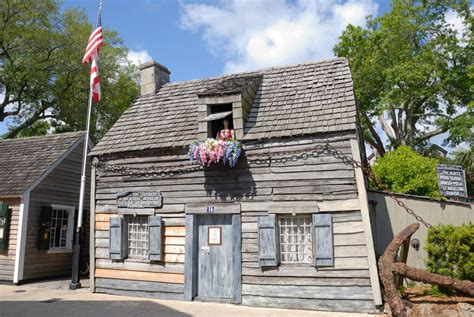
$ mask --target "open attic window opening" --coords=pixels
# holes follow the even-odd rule
[[[209,137],[217,139],[218,132],[224,128],[224,120],[227,119],[229,123],[229,128],[233,130],[233,118],[232,114],[229,114],[229,115],[222,119],[210,121],[209,128]],[[218,104],[220,105],[215,105],[209,106],[210,114],[213,114],[227,112],[232,111],[232,104]]]

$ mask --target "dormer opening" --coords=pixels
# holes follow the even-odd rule
[[[232,104],[230,102],[229,104],[225,104],[213,105],[209,106],[209,111],[211,115],[215,115],[215,119],[209,122],[208,129],[208,137],[213,138],[217,138],[218,134],[224,127],[224,120],[228,120],[228,125],[230,129],[234,129],[233,120],[232,108]]]

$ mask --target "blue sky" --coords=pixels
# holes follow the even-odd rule
[[[216,12],[220,9],[222,15],[228,15],[230,20],[241,19],[246,10],[239,10],[238,6],[245,6],[263,21],[267,21],[275,16],[273,12],[258,10],[266,6],[275,7],[279,19],[297,20],[305,11],[309,14],[314,13],[304,2],[320,3],[321,7],[331,5],[349,3],[356,4],[373,5],[377,9],[366,13],[380,13],[389,8],[389,1],[356,0],[344,1],[323,0],[318,1],[242,0],[216,1],[186,0],[103,0],[103,9],[102,20],[104,27],[116,30],[128,48],[134,52],[147,52],[150,57],[168,67],[172,71],[171,80],[176,81],[214,76],[230,71],[238,71],[266,67],[266,64],[239,62],[233,44],[226,37],[232,37],[238,42],[239,28],[250,28],[247,38],[273,26],[270,21],[252,29],[249,25],[257,23],[241,23],[246,25],[231,24],[217,16]],[[96,15],[98,0],[65,0],[62,7],[80,7],[85,9],[91,22]],[[306,62],[315,59],[328,57],[327,47],[324,53],[295,54],[273,64]],[[318,16],[331,15],[331,9],[327,9]],[[227,28],[237,28],[222,34],[215,34]],[[229,64],[237,59],[238,66],[230,67]],[[211,16],[216,17],[213,22]]]

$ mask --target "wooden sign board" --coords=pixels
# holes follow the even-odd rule
[[[161,192],[127,192],[121,193],[117,196],[117,208],[137,209],[156,208],[161,208],[163,204],[163,198]]]
[[[438,182],[439,192],[441,196],[456,197],[467,197],[467,191],[465,177],[465,172],[461,166],[440,164],[436,166],[438,177]]]

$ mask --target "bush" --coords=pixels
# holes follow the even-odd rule
[[[428,254],[428,259],[426,265],[429,272],[435,273],[461,279],[474,281],[474,224],[470,223],[457,227],[450,225],[439,225],[428,231],[427,241],[425,245],[425,249]],[[446,290],[440,288],[441,292],[450,293]]]
[[[424,157],[417,153],[407,146],[400,146],[395,150],[377,159],[376,163],[373,167],[374,172],[384,184],[388,186],[389,190],[394,192],[415,195],[433,197],[439,198],[437,179],[436,166],[439,160]]]

